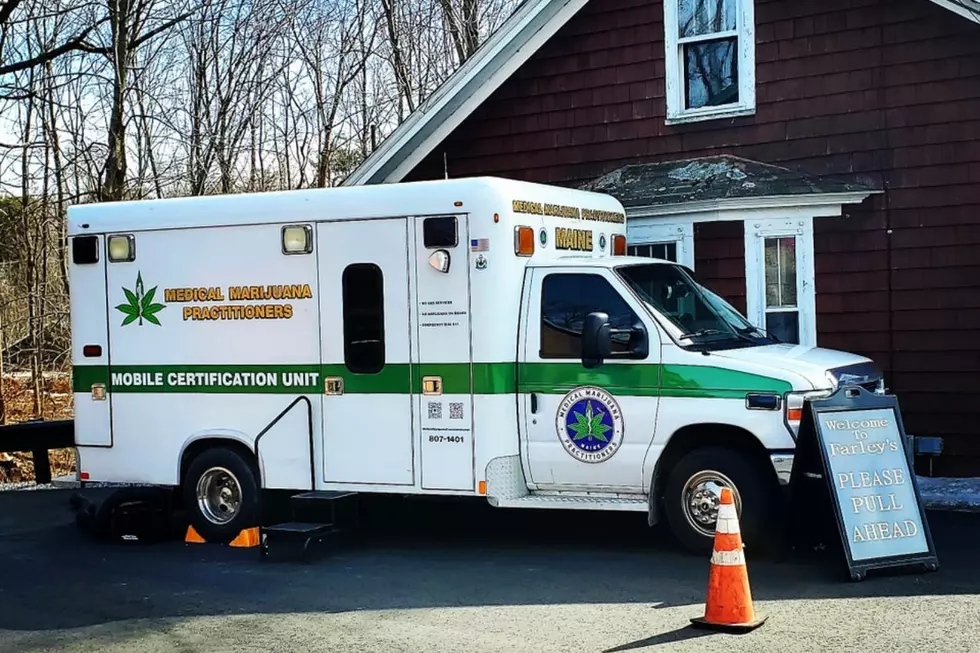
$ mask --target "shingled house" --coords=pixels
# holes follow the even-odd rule
[[[909,433],[942,437],[944,450],[930,470],[937,475],[976,475],[980,462],[980,176],[980,1],[956,0],[527,0],[485,45],[344,182],[349,185],[477,175],[493,175],[594,189],[616,195],[628,209],[631,251],[682,262],[755,322],[785,340],[870,354],[885,371],[890,389],[899,395]]]

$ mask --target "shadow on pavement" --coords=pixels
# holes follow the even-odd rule
[[[603,653],[617,653],[684,641],[716,634],[688,626],[672,631],[608,649]]]
[[[650,604],[658,607],[703,605],[709,561],[680,551],[660,529],[649,530],[643,514],[494,510],[479,500],[465,503],[373,498],[362,514],[370,518],[360,543],[308,564],[260,562],[257,550],[169,542],[153,545],[100,544],[87,539],[74,525],[66,491],[24,493],[0,493],[0,559],[6,563],[0,582],[0,629],[39,630],[74,628],[132,619],[255,614],[328,613],[456,607],[585,604]],[[759,559],[747,551],[753,598],[758,601],[970,594],[980,592],[980,577],[971,543],[980,540],[980,516],[954,513],[929,513],[941,566],[939,573],[870,577],[860,584],[843,581],[838,566],[824,554],[788,555],[779,560]],[[612,649],[629,650],[693,637],[687,628]]]

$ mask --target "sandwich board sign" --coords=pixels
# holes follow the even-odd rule
[[[800,484],[817,480],[829,491],[831,514],[841,541],[851,579],[859,582],[872,569],[921,565],[930,571],[938,571],[938,561],[916,480],[910,443],[905,433],[896,396],[872,394],[859,386],[841,388],[825,399],[808,400],[805,404],[799,431],[791,481],[795,496]],[[796,505],[797,510],[812,511],[813,506]],[[828,492],[816,492],[815,497],[828,497]]]

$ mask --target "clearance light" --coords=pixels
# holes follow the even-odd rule
[[[282,227],[282,250],[284,254],[307,254],[312,252],[312,228],[308,225],[294,225]]]
[[[487,491],[487,484],[485,480],[481,480],[479,483],[479,494],[482,495],[486,495]]]
[[[94,401],[104,401],[106,398],[106,385],[102,383],[96,383],[91,386],[91,399]]]
[[[84,472],[80,472],[79,476],[80,480],[89,480],[90,476],[91,475],[87,472],[82,471]]]
[[[428,260],[431,267],[440,272],[444,273],[448,273],[450,266],[450,255],[448,251],[439,249],[430,255]]]
[[[612,254],[615,256],[625,256],[627,252],[627,243],[626,236],[621,234],[612,235]]]
[[[108,244],[107,248],[110,262],[129,262],[135,260],[135,238],[131,235],[113,235],[108,237]]]
[[[515,255],[528,257],[533,255],[534,251],[534,231],[531,227],[522,226],[515,228]]]

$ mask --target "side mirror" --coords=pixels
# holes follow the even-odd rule
[[[583,329],[582,348],[582,359],[584,367],[592,369],[599,366],[605,359],[610,357],[612,348],[611,337],[611,330],[608,314],[601,312],[593,312],[586,316]]]
[[[606,359],[643,359],[648,356],[649,348],[649,340],[647,332],[643,324],[638,322],[628,329],[614,329],[610,327],[608,314],[601,312],[593,312],[586,316],[583,330],[582,345],[582,365],[588,369],[599,367]],[[612,352],[612,337],[616,335],[629,335],[629,349],[624,352]]]

